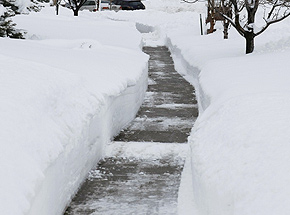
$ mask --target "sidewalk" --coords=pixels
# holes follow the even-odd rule
[[[128,142],[132,141],[161,142],[171,142],[186,143],[193,124],[198,114],[198,111],[194,94],[194,88],[180,75],[175,71],[173,61],[167,48],[168,47],[144,47],[143,51],[150,55],[149,66],[149,78],[148,89],[143,103],[135,119],[128,128],[119,134],[115,139],[115,141],[124,141]]]
[[[90,172],[89,176],[73,200],[66,212],[65,215],[118,215],[122,214],[127,215],[177,215],[177,200],[181,174],[184,164],[185,154],[180,151],[186,152],[187,145],[177,143],[185,143],[198,113],[194,92],[194,88],[187,82],[175,71],[173,62],[170,53],[166,47],[145,47],[143,51],[150,55],[149,66],[149,79],[148,90],[145,96],[145,99],[137,115],[130,125],[115,138],[117,142],[113,142],[110,147],[116,147],[116,152],[103,159],[96,168]],[[153,156],[145,157],[145,148],[142,151],[142,147],[148,148],[152,147],[151,152]],[[127,147],[130,152],[134,151],[134,147],[138,149],[133,156],[125,153]]]

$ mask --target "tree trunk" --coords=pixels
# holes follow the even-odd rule
[[[229,22],[226,20],[223,21],[224,28],[224,32],[223,30],[224,35],[224,39],[228,39],[228,34]]]
[[[254,50],[254,33],[252,32],[246,32],[244,38],[245,36],[246,42],[246,54],[252,53]]]
[[[247,29],[244,34],[244,36],[246,40],[246,54],[252,53],[254,50],[254,39],[255,35],[254,31],[255,15],[259,4],[259,0],[254,0],[252,0],[251,4],[248,4],[251,2],[247,1],[246,2],[246,8],[248,17],[247,24]],[[253,1],[254,1],[254,7],[253,5]]]
[[[211,18],[210,23],[210,28],[207,30],[207,34],[213,33],[215,29],[214,28],[215,23],[213,18]]]
[[[78,16],[78,9],[74,10],[73,9],[74,15],[74,16]]]

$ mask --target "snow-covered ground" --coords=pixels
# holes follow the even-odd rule
[[[46,8],[42,12],[14,17],[18,27],[27,30],[27,40],[15,40],[4,38],[0,39],[1,48],[0,53],[0,102],[0,141],[1,145],[0,168],[1,181],[0,208],[1,214],[10,215],[26,214],[45,215],[61,214],[75,192],[89,171],[103,155],[103,148],[117,132],[133,119],[142,102],[147,86],[147,66],[148,56],[141,52],[141,35],[136,29],[134,23],[124,22],[113,23],[104,19],[98,19],[89,14],[78,19],[72,16],[70,11],[65,11],[58,17],[54,16],[54,8]]]
[[[232,29],[229,41],[223,41],[221,32],[192,41],[192,36],[180,32],[169,34],[171,45],[179,65],[183,65],[184,73],[194,77],[199,97],[200,116],[196,122],[189,139],[191,150],[190,159],[191,163],[194,204],[197,214],[220,214],[224,215],[231,214],[262,214],[289,214],[290,176],[289,172],[290,128],[288,111],[290,106],[290,86],[289,62],[287,59],[290,55],[289,42],[290,36],[289,27],[290,23],[288,19],[280,23],[272,26],[262,35],[256,38],[256,52],[250,55],[245,55],[244,41]]]
[[[179,202],[179,215],[238,215],[253,214],[258,215],[289,214],[290,178],[290,127],[289,123],[290,95],[290,75],[289,71],[290,43],[290,18],[273,25],[256,39],[255,53],[246,56],[244,40],[232,28],[229,35],[230,39],[225,41],[220,30],[211,35],[200,36],[199,15],[206,11],[203,3],[189,4],[181,3],[177,0],[146,0],[147,10],[130,12],[126,11],[93,13],[81,12],[79,17],[73,17],[71,11],[61,8],[59,16],[55,16],[53,8],[45,8],[39,13],[18,16],[14,18],[18,28],[27,29],[27,40],[0,39],[1,48],[0,53],[1,74],[0,85],[0,137],[1,155],[0,212],[6,215],[38,214],[59,215],[89,170],[103,154],[103,148],[113,135],[131,120],[141,103],[146,86],[146,76],[147,56],[141,53],[141,45],[167,45],[172,52],[176,65],[176,69],[195,85],[199,102],[200,115],[189,138],[190,148],[181,186]]]

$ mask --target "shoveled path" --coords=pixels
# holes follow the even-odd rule
[[[197,116],[198,112],[194,95],[194,88],[179,74],[174,70],[174,64],[167,47],[145,47],[142,51],[150,55],[149,66],[149,72],[148,89],[143,103],[135,119],[128,128],[119,134],[115,139],[118,141],[144,141],[163,142],[167,143],[172,142],[185,143],[192,127],[194,121]]]
[[[187,145],[175,143],[185,143],[198,113],[194,92],[194,88],[181,76],[175,71],[173,61],[167,48],[165,47],[144,47],[143,51],[150,55],[148,89],[143,103],[134,121],[123,131],[115,138],[116,143],[112,143],[113,147],[118,147],[122,145],[116,154],[112,153],[110,156],[99,162],[98,166],[90,172],[89,176],[75,197],[65,213],[67,215],[163,215],[177,214],[177,197],[180,180],[180,176],[183,168],[184,157],[180,155],[180,151]],[[134,150],[129,147],[135,144],[131,142],[140,142],[138,147],[155,144],[159,145],[153,151],[160,150],[159,156],[155,156],[153,152],[151,156],[140,156],[140,152],[136,152],[136,156],[129,156],[121,151],[128,147],[130,152]],[[166,154],[165,149],[171,152]]]

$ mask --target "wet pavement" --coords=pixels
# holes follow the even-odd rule
[[[177,214],[177,194],[180,181],[180,173],[182,169],[181,161],[175,162],[164,159],[159,159],[155,160],[147,159],[121,158],[112,157],[101,161],[96,169],[90,172],[90,175],[74,199],[74,201],[65,214],[73,214],[86,215],[90,214],[99,215],[131,215],[136,214],[140,215]]]
[[[107,157],[99,162],[98,166],[90,172],[88,177],[72,201],[64,215],[172,215],[177,214],[177,204],[178,190],[185,157],[180,155],[180,150],[185,149],[188,136],[198,113],[194,92],[194,88],[187,82],[175,71],[173,62],[170,53],[166,47],[144,47],[143,51],[150,55],[148,89],[143,103],[134,121],[113,140],[121,142],[123,148],[133,142],[140,142],[143,146],[156,144],[152,142],[158,142],[158,150],[152,150],[152,156],[142,156],[143,151],[136,151],[136,156],[132,155],[128,156],[119,150],[115,150],[119,153],[112,153]],[[176,147],[166,154],[165,151],[171,148],[176,143],[182,147]],[[155,156],[155,152],[159,150],[162,156]],[[112,145],[114,148],[114,141]]]
[[[148,89],[145,96],[145,99],[134,121],[130,124],[128,128],[121,132],[115,139],[117,141],[122,141],[131,142],[129,141],[163,142],[168,143],[173,142],[184,143],[186,142],[194,122],[198,114],[197,103],[194,94],[194,88],[179,74],[174,70],[174,64],[167,47],[144,47],[143,51],[150,55],[149,66],[149,72]]]

